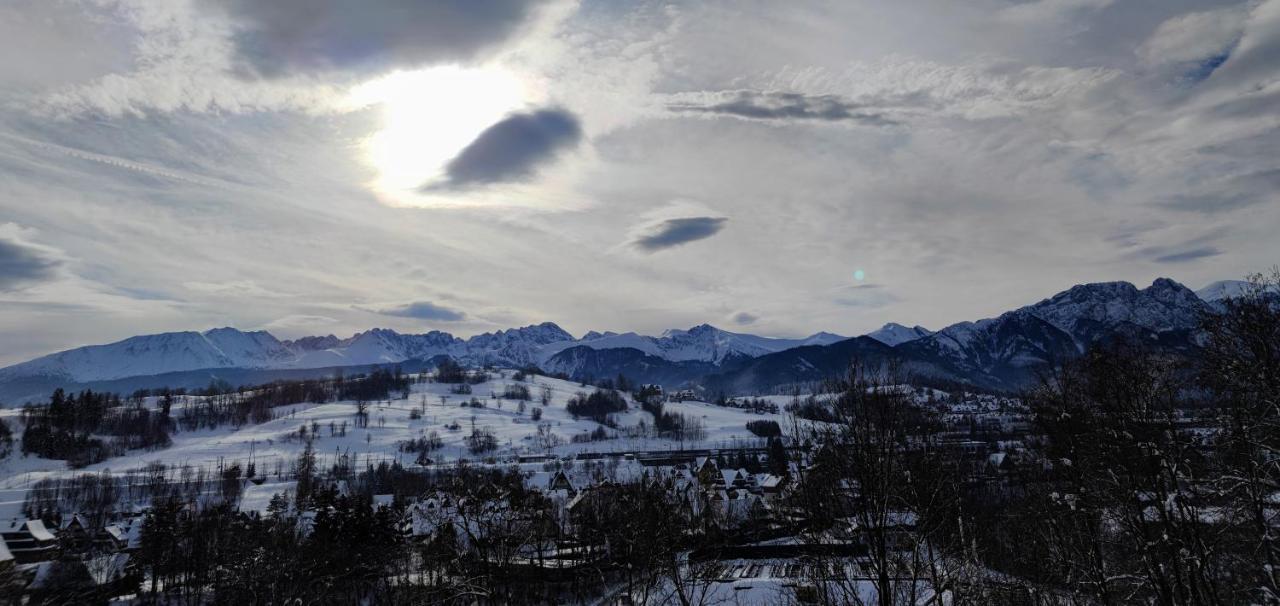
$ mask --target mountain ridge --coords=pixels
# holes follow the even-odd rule
[[[1123,338],[1181,349],[1190,347],[1201,314],[1213,310],[1212,297],[1231,296],[1240,286],[1227,282],[1213,283],[1199,294],[1172,280],[1161,277],[1144,289],[1127,282],[1103,282],[1077,285],[1039,301],[990,318],[956,323],[935,331],[890,322],[874,332],[851,339],[823,331],[802,339],[784,339],[729,332],[707,324],[664,331],[661,336],[590,331],[577,339],[552,321],[484,333],[464,339],[440,330],[414,335],[376,327],[342,339],[330,334],[281,341],[266,331],[242,331],[229,327],[136,336],[112,343],[65,350],[0,369],[0,397],[12,397],[5,385],[29,383],[87,383],[213,369],[289,371],[335,367],[384,365],[447,356],[468,365],[537,366],[571,375],[610,376],[622,373],[640,381],[659,376],[668,381],[694,381],[700,372],[707,385],[762,389],[783,383],[809,380],[832,364],[821,356],[867,355],[900,357],[914,373],[1008,390],[1024,383],[1033,369],[1078,354],[1097,342]]]

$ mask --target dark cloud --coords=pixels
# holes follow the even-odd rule
[[[692,102],[671,103],[667,107],[673,111],[722,115],[752,120],[851,122],[877,126],[897,124],[882,114],[862,105],[850,102],[836,95],[807,95],[795,93],[752,91],[744,90],[717,94],[722,100],[702,103]]]
[[[428,301],[419,301],[393,307],[376,310],[379,314],[391,316],[428,320],[452,322],[464,320],[467,316],[463,312],[440,306]]]
[[[513,114],[486,129],[446,165],[447,180],[443,183],[428,184],[424,190],[463,189],[473,186],[516,181],[529,177],[542,165],[554,158],[559,152],[576,146],[582,137],[581,125],[575,115],[563,109],[545,109],[534,112]]]
[[[635,247],[647,252],[654,252],[713,236],[723,228],[727,218],[723,217],[686,217],[680,218],[668,219],[650,227],[646,233],[634,239],[632,243]]]
[[[58,260],[50,257],[40,250],[17,241],[0,238],[0,291],[15,290],[33,283],[50,280],[55,277],[57,268],[61,264]]]
[[[1221,254],[1220,250],[1214,247],[1200,247],[1182,251],[1170,253],[1152,259],[1156,262],[1161,263],[1183,263],[1209,257],[1215,256]]]
[[[736,324],[744,326],[753,324],[760,318],[757,316],[747,312],[738,312],[731,317],[732,321]]]
[[[344,69],[377,69],[472,59],[511,36],[529,17],[541,2],[532,0],[242,0],[217,0],[216,4],[228,13],[239,29],[234,38],[236,52],[249,71],[269,78],[301,71],[324,71]]]

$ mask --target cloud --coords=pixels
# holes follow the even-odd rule
[[[195,292],[215,296],[249,297],[262,298],[282,298],[289,297],[289,294],[263,287],[253,280],[235,280],[237,281],[217,282],[191,281],[183,282],[182,286],[186,289]]]
[[[445,189],[464,189],[469,187],[524,180],[534,174],[539,167],[553,159],[561,152],[576,146],[582,137],[582,129],[576,116],[567,110],[553,108],[527,113],[515,113],[490,126],[446,165],[446,180],[442,183],[430,183],[423,187],[424,192]]]
[[[283,330],[287,331],[306,330],[334,324],[340,322],[336,319],[331,317],[319,315],[299,314],[290,314],[264,324],[263,328],[270,330]]]
[[[1112,4],[1113,0],[1034,0],[1029,2],[1020,3],[1003,9],[997,12],[997,17],[1001,20],[1009,23],[1027,25],[1039,24],[1050,25],[1066,22],[1079,13],[1102,9]]]
[[[1221,251],[1215,247],[1199,247],[1194,249],[1166,254],[1157,257],[1152,260],[1158,263],[1183,263],[1214,256],[1221,254]]]
[[[632,245],[646,252],[654,252],[711,237],[721,230],[728,219],[724,217],[685,217],[667,219],[650,226],[632,241]]]
[[[748,312],[743,311],[735,314],[730,319],[736,324],[743,326],[754,324],[759,318],[759,317]]]
[[[1268,0],[1260,3],[1251,3],[1251,11],[1246,19],[1238,42],[1231,51],[1230,58],[1215,72],[1215,80],[1232,91],[1249,95],[1255,94],[1275,84],[1276,66],[1280,64],[1280,0]],[[1269,105],[1274,106],[1273,99]]]
[[[751,120],[853,122],[874,126],[891,125],[897,123],[874,111],[865,111],[864,107],[835,95],[807,95],[799,93],[740,90],[706,94],[707,99],[702,101],[676,101],[668,104],[668,109],[678,112],[701,113],[727,116]]]
[[[1157,204],[1172,210],[1195,212],[1208,215],[1227,212],[1260,204],[1276,197],[1276,191],[1280,190],[1280,169],[1272,169],[1231,176],[1211,182],[1200,188],[1200,192],[1174,194]]]
[[[0,291],[18,290],[34,283],[50,281],[56,277],[61,262],[51,249],[26,242],[21,236],[21,231],[15,223],[0,224]]]
[[[365,310],[384,315],[408,318],[449,322],[463,321],[467,315],[463,312],[444,307],[427,301],[419,301],[386,308]]]
[[[834,303],[848,307],[873,309],[886,306],[901,301],[899,297],[890,292],[882,284],[871,283],[867,284],[858,284],[846,286],[838,289],[842,294],[836,297]]]
[[[233,37],[235,54],[252,72],[269,78],[299,72],[319,72],[351,69],[373,71],[435,63],[472,60],[511,37],[529,19],[541,2],[526,0],[372,0],[353,2],[348,0],[219,0],[216,4],[229,15],[237,30]]]
[[[1240,39],[1248,13],[1245,4],[1221,9],[1183,14],[1165,21],[1158,26],[1155,31],[1136,51],[1141,62],[1148,66],[1155,66],[1193,62],[1200,62],[1213,57],[1225,57]]]

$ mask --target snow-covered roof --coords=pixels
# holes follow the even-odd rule
[[[26,528],[33,538],[39,541],[51,541],[55,540],[55,536],[47,529],[42,520],[26,520]]]

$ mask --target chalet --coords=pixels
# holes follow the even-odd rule
[[[657,384],[643,384],[637,393],[644,399],[647,401],[653,401],[660,402],[665,399],[666,395],[662,386]]]
[[[761,490],[765,495],[780,495],[786,487],[788,480],[786,476],[782,476],[771,474],[763,474],[758,483]]]
[[[571,497],[577,493],[577,491],[568,477],[563,470],[557,470],[553,476],[549,480],[547,487],[549,491],[564,491]]]
[[[679,402],[697,400],[697,394],[692,390],[685,389],[687,390],[680,390],[669,393],[667,399],[672,402]]]
[[[694,461],[693,472],[694,474],[702,484],[707,485],[718,483],[723,483],[724,479],[714,457],[699,457]]]
[[[56,555],[58,547],[56,537],[45,526],[41,520],[14,520],[5,525],[0,527],[0,536],[5,542],[15,561],[19,564],[49,560]]]

